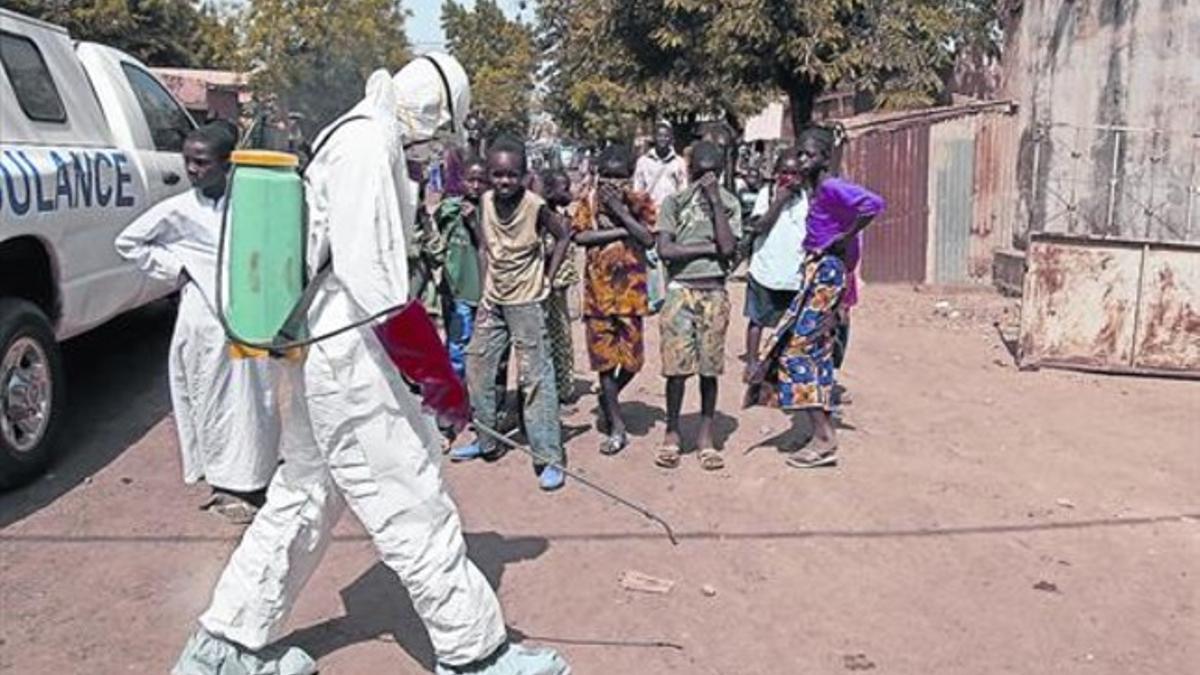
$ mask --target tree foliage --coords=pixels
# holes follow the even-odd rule
[[[567,127],[585,135],[598,136],[629,128],[630,120],[659,115],[685,120],[699,114],[722,114],[734,120],[755,108],[767,97],[784,93],[789,97],[797,127],[809,122],[816,97],[836,86],[874,93],[883,105],[904,106],[930,103],[939,92],[959,50],[966,44],[991,38],[996,0],[810,0],[786,3],[776,0],[543,0],[539,7],[540,37],[549,57],[550,105]],[[619,94],[619,101],[596,104],[598,97]]]
[[[698,54],[693,50],[661,47],[657,42],[665,16],[657,4],[622,0],[543,0],[539,4],[539,44],[547,61],[542,75],[548,86],[547,106],[565,128],[577,136],[596,140],[628,138],[645,120],[664,117],[685,128],[691,126],[699,115],[741,115],[762,102],[762,93],[733,80],[711,55]]]
[[[289,111],[303,113],[313,128],[323,126],[363,97],[366,79],[374,69],[385,68],[394,72],[410,59],[409,43],[404,30],[405,12],[397,0],[251,0],[241,21],[245,31],[242,37],[244,62],[252,71],[251,83],[257,95],[271,94]]]
[[[449,51],[463,64],[472,84],[472,108],[484,122],[488,133],[504,131],[523,135],[528,128],[539,58],[532,28],[517,20],[508,18],[494,0],[477,0],[472,10],[452,0],[446,0],[442,7],[441,19]]]
[[[207,3],[181,0],[2,0],[0,6],[63,26],[76,38],[113,46],[129,53],[151,66],[165,66],[223,68],[233,63],[236,57],[236,40],[232,26],[221,19],[213,6]]]

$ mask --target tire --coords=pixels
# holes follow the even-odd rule
[[[0,298],[0,489],[12,488],[32,480],[44,470],[50,459],[65,408],[65,380],[60,349],[48,319],[36,305],[21,299]]]

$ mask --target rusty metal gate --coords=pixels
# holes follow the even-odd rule
[[[1018,350],[1021,367],[1054,366],[1104,371],[1175,375],[1200,378],[1200,245],[1104,240],[1049,234],[1033,234],[1029,245]]]

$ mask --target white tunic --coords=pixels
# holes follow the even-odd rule
[[[280,424],[276,399],[274,366],[269,359],[230,359],[223,330],[215,314],[216,260],[221,216],[225,200],[212,200],[193,189],[158,203],[127,227],[115,240],[119,255],[136,263],[149,276],[166,281],[187,280],[182,289],[179,309],[168,360],[171,397],[182,457],[184,481],[190,484],[204,478],[212,487],[248,492],[266,487],[277,467]]]

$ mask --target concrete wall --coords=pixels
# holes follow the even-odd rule
[[[1019,150],[1016,165],[1000,169],[1016,172],[1021,198],[1014,228],[1014,245],[1024,249],[1030,230],[1098,237],[1119,237],[1151,241],[1200,242],[1200,197],[1197,193],[1200,155],[1200,0],[1025,0],[1012,28],[1005,54],[1004,94],[1020,103]]]

